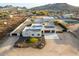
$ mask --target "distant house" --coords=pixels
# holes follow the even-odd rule
[[[47,16],[43,16],[45,17],[39,18],[34,19],[34,23],[39,23],[43,24],[51,22],[55,20],[55,18],[53,17]]]
[[[42,24],[43,23],[43,19],[41,18],[36,18],[38,19],[34,19],[34,23],[37,23]]]
[[[66,14],[62,16],[65,18],[71,18],[75,15],[73,14]]]
[[[43,17],[44,22],[49,22],[55,20],[55,18],[54,17],[46,16],[47,17]]]

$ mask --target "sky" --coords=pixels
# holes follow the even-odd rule
[[[78,6],[79,6],[79,0],[0,0],[0,7],[2,5],[3,6],[7,4],[9,5],[13,4],[11,5],[18,6],[16,5],[21,6],[27,6],[25,7],[30,8],[38,6],[47,4],[60,3],[67,3],[71,5]],[[14,5],[14,3],[15,3],[15,4]]]

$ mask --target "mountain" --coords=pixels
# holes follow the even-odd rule
[[[68,10],[78,10],[79,8],[79,7],[73,6],[66,3],[57,3],[53,4],[49,4],[45,5],[32,8],[30,9],[33,10],[53,10],[57,11]]]

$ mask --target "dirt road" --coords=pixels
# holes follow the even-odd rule
[[[25,55],[32,56],[46,56],[59,55],[79,55],[79,40],[74,37],[72,37],[74,36],[68,33],[60,33],[57,35],[61,38],[59,40],[53,39],[52,40],[48,39],[46,40],[47,44],[46,45],[43,49],[39,49],[31,48],[32,47],[28,48],[13,48],[8,51],[2,54],[5,55],[9,55],[7,56],[13,55],[22,56],[20,55],[27,56]]]

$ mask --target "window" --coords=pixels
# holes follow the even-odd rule
[[[40,25],[38,26],[31,26],[34,27],[43,27]]]
[[[48,33],[50,32],[50,30],[46,30],[43,32]]]
[[[17,36],[17,33],[13,33],[12,36]]]
[[[53,31],[52,29],[52,33],[55,33],[54,29]]]
[[[29,29],[32,31],[36,31],[34,32],[39,31],[42,29]]]
[[[28,31],[29,31],[29,29],[25,30]]]
[[[54,26],[45,26],[45,28],[54,28]]]
[[[31,35],[34,36],[34,34]]]
[[[40,34],[37,35],[40,36]]]

